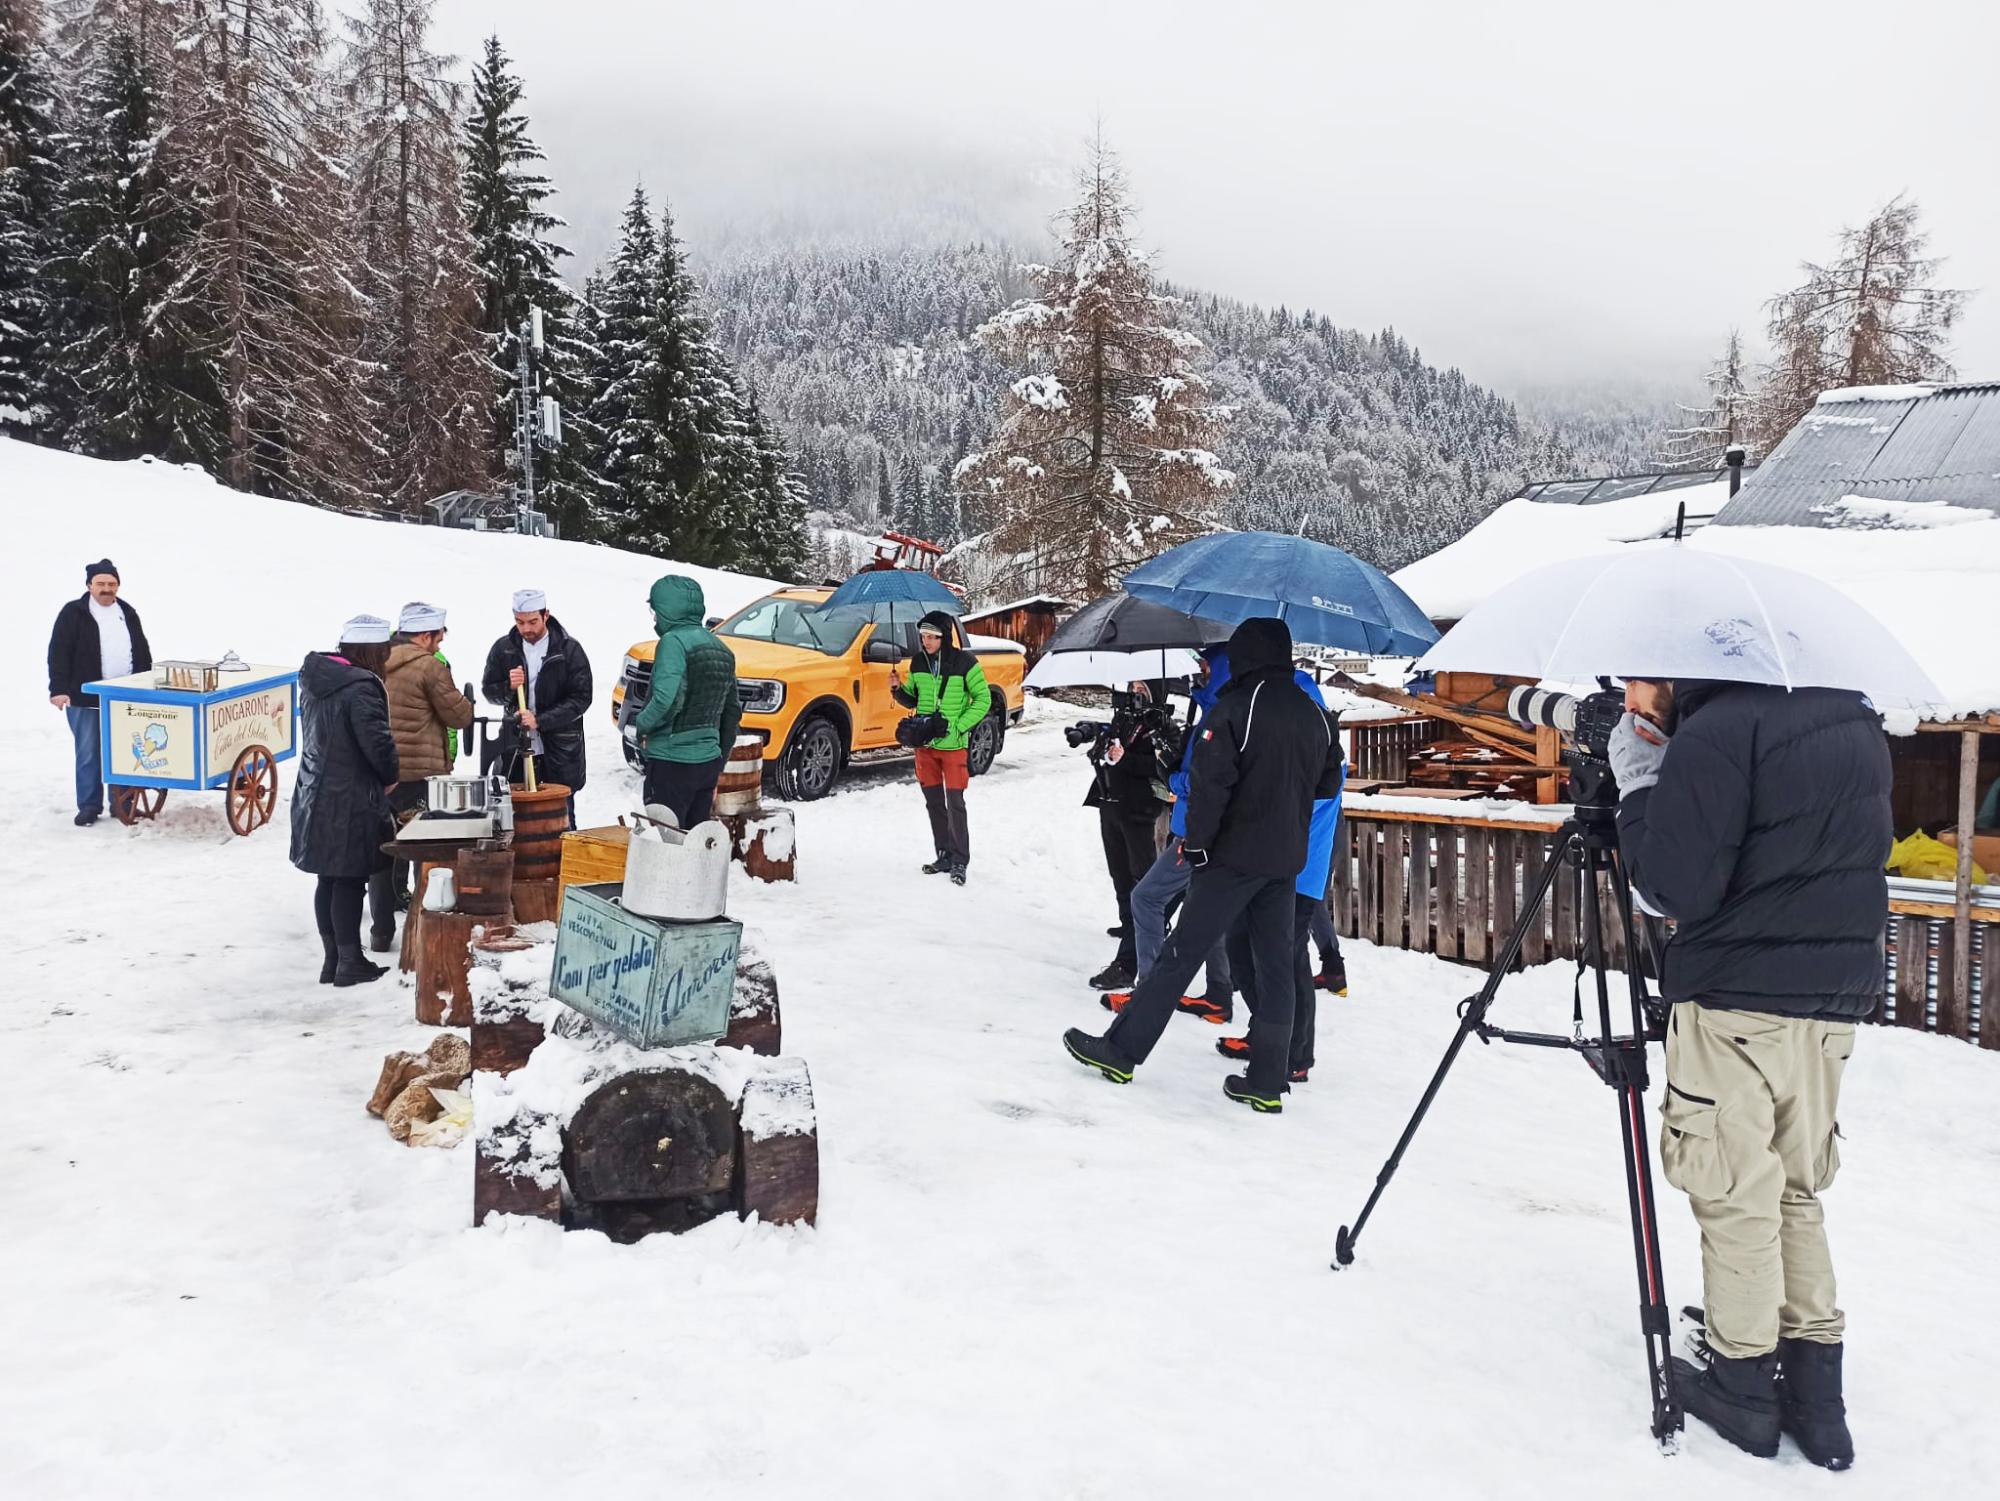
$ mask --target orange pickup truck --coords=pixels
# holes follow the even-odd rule
[[[890,666],[909,657],[915,646],[915,622],[873,623],[865,611],[820,613],[828,589],[784,589],[765,596],[728,618],[710,624],[736,655],[743,733],[763,736],[767,780],[782,798],[807,801],[827,795],[853,757],[900,752],[894,730],[906,712],[890,696]],[[1025,654],[1014,643],[975,637],[972,642],[992,691],[992,712],[971,735],[968,764],[973,775],[985,773],[1002,748],[1007,726],[1021,718]],[[656,641],[635,643],[626,656],[611,701],[629,762],[641,764],[629,727],[649,692]]]

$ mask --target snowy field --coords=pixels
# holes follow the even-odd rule
[[[121,473],[0,445],[0,493],[30,474],[67,485],[0,560],[34,641],[0,667],[13,870],[0,1025],[0,1264],[10,1312],[0,1350],[0,1496],[347,1497],[403,1488],[478,1496],[1181,1498],[1262,1495],[1521,1497],[1981,1496],[2000,1288],[1987,1272],[2000,1237],[1999,1059],[1953,1042],[1869,1028],[1846,1079],[1844,1164],[1828,1212],[1850,1326],[1849,1395],[1860,1458],[1846,1477],[1740,1455],[1700,1428],[1667,1460],[1651,1444],[1613,1097],[1576,1062],[1533,1051],[1473,1048],[1462,1060],[1347,1272],[1328,1271],[1337,1226],[1354,1214],[1444,1045],[1474,973],[1423,957],[1352,947],[1352,998],[1322,1004],[1320,1069],[1274,1119],[1226,1103],[1212,1027],[1180,1018],[1135,1085],[1113,1088],[1062,1055],[1060,1030],[1106,1020],[1081,978],[1109,958],[1111,906],[1080,758],[1037,716],[972,791],[973,884],[959,892],[919,876],[925,821],[913,788],[879,771],[800,813],[800,883],[734,888],[733,911],[761,931],[783,991],[786,1050],[809,1060],[818,1094],[823,1177],[817,1230],[722,1224],[629,1247],[521,1221],[469,1229],[471,1152],[406,1149],[362,1110],[385,1052],[423,1043],[406,988],[316,986],[309,880],[288,867],[281,825],[242,841],[227,834],[218,795],[174,795],[156,827],[69,826],[69,741],[38,672],[46,625],[91,556],[116,558],[159,652],[293,660],[349,612],[421,595],[451,605],[461,677],[501,627],[511,587],[542,582],[608,677],[642,620],[646,561],[615,553],[386,527],[226,496],[168,471]],[[608,819],[636,797],[605,716],[594,722],[584,821]],[[1569,975],[1551,967],[1510,982],[1504,1013],[1518,1025],[1567,1026]],[[1699,1300],[1693,1222],[1662,1184],[1669,1297]]]

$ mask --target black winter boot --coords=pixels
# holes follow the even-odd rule
[[[1703,1421],[1734,1445],[1757,1457],[1774,1457],[1779,1449],[1780,1423],[1777,1396],[1778,1356],[1775,1352],[1752,1358],[1734,1358],[1716,1355],[1705,1369],[1677,1357],[1672,1360],[1675,1391],[1686,1413]]]
[[[1833,1470],[1849,1469],[1854,1459],[1853,1443],[1846,1421],[1842,1388],[1842,1344],[1783,1338],[1779,1345],[1778,1405],[1781,1426],[1813,1464]]]
[[[944,852],[939,852],[935,859],[921,867],[923,873],[928,875],[945,874],[950,874],[954,867],[954,856]]]
[[[388,953],[395,945],[395,930],[393,926],[385,928],[371,928],[369,947],[373,953]]]
[[[345,987],[377,980],[386,972],[386,968],[365,959],[360,943],[338,944],[336,969],[332,982],[336,987]]]
[[[1135,984],[1135,976],[1119,960],[1115,960],[1091,978],[1089,983],[1092,988],[1102,992],[1128,990]]]
[[[1106,1079],[1116,1083],[1129,1083],[1137,1064],[1106,1039],[1073,1028],[1066,1031],[1063,1038],[1066,1049],[1077,1061],[1100,1072]]]
[[[330,936],[322,935],[323,961],[318,983],[323,984],[335,983],[338,963],[338,955],[335,943]]]
[[[1283,1106],[1282,1096],[1286,1089],[1282,1084],[1276,1091],[1252,1086],[1247,1073],[1226,1078],[1223,1085],[1223,1091],[1228,1098],[1248,1105],[1258,1113],[1282,1113]]]

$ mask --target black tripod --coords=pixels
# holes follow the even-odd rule
[[[1672,1447],[1683,1420],[1670,1373],[1671,1324],[1663,1284],[1644,1105],[1647,1042],[1664,1037],[1664,1014],[1647,995],[1629,886],[1617,848],[1615,788],[1603,763],[1580,759],[1571,765],[1575,815],[1560,827],[1556,846],[1531,886],[1518,922],[1506,939],[1481,990],[1461,1004],[1459,1028],[1352,1227],[1342,1226],[1337,1237],[1336,1269],[1354,1261],[1354,1247],[1468,1037],[1576,1051],[1617,1095],[1652,1406],[1652,1433],[1664,1449]],[[1583,965],[1594,971],[1600,1035],[1585,1038],[1580,988],[1574,1036],[1518,1032],[1488,1025],[1486,1017],[1501,985],[1572,852],[1582,872]],[[1597,890],[1600,872],[1609,876],[1625,944],[1631,1013],[1630,1034],[1615,1035]]]

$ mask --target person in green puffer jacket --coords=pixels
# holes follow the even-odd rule
[[[906,677],[896,677],[891,688],[897,703],[915,710],[917,717],[937,716],[944,730],[916,751],[915,777],[926,799],[937,858],[922,868],[926,874],[948,874],[957,886],[966,884],[970,845],[963,794],[969,781],[968,748],[971,732],[991,711],[991,691],[977,657],[959,646],[945,644],[956,635],[954,619],[940,610],[924,615],[918,629],[919,648]]]
[[[645,762],[644,794],[647,805],[660,804],[670,808],[684,830],[709,818],[714,791],[737,734],[741,716],[734,656],[728,646],[703,626],[705,600],[699,583],[685,576],[668,575],[655,582],[648,596],[658,633],[649,697],[634,721]]]

